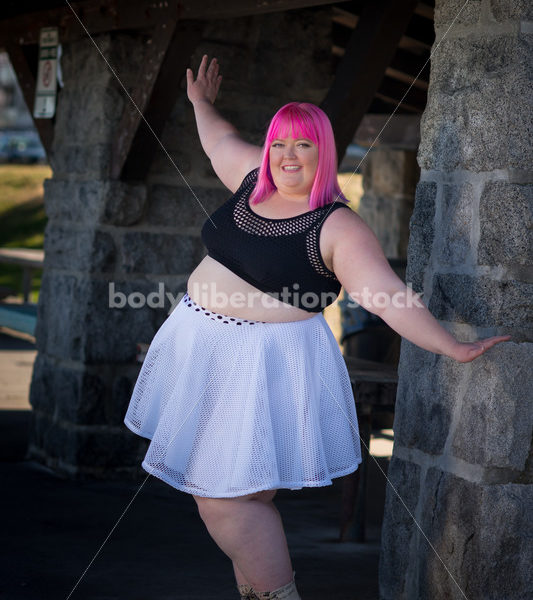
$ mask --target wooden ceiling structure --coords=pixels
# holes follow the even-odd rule
[[[194,51],[201,41],[204,21],[214,19],[230,19],[245,16],[329,5],[333,10],[332,61],[336,77],[321,105],[331,119],[335,134],[339,159],[343,156],[365,114],[421,114],[425,108],[429,76],[429,57],[434,38],[433,15],[434,0],[357,0],[351,1],[297,0],[108,0],[3,0],[0,21],[0,47],[7,51],[30,111],[33,104],[37,72],[38,42],[40,27],[58,26],[60,43],[65,44],[98,33],[125,30],[144,30],[151,40],[146,58],[139,68],[138,84],[130,95],[150,126],[146,125],[140,113],[127,103],[119,125],[112,154],[111,178],[126,180],[143,180],[159,145],[157,141],[176,101],[179,90],[174,73],[184,73]],[[33,119],[47,153],[51,147],[55,119]]]

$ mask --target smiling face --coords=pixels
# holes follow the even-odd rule
[[[288,137],[286,138],[277,138],[272,141],[269,152],[269,165],[274,183],[281,195],[298,197],[303,196],[308,197],[312,188],[318,164],[318,146],[306,138],[298,138]]]

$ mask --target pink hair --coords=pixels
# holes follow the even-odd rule
[[[297,138],[304,137],[309,139],[318,146],[318,163],[309,201],[310,210],[325,206],[337,200],[348,202],[342,193],[337,181],[337,156],[333,131],[329,118],[319,107],[310,103],[292,102],[281,107],[273,117],[267,130],[257,182],[250,196],[250,204],[257,204],[261,202],[276,189],[272,176],[269,164],[269,157],[270,147],[274,139],[289,137]]]

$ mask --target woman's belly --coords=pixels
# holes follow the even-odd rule
[[[257,289],[210,256],[206,256],[191,274],[187,284],[187,293],[192,300],[201,306],[211,311],[245,319],[272,322],[285,322],[302,320],[310,318],[319,313],[312,313],[280,301]]]

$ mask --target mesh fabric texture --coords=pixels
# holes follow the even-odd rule
[[[249,198],[257,182],[258,169],[254,169],[245,178],[236,193],[206,220],[201,231],[202,240],[207,249],[209,255],[256,288],[279,299],[285,293],[283,301],[309,312],[318,312],[336,300],[342,286],[334,272],[327,268],[320,251],[320,234],[325,221],[333,211],[343,208],[351,212],[350,206],[338,201],[291,218],[271,219],[256,214],[250,205]]]
[[[266,323],[229,317],[203,309],[185,295],[157,332],[149,348],[134,388],[124,421],[132,432],[152,440],[141,466],[148,472],[179,490],[204,497],[234,497],[267,489],[330,486],[333,479],[355,471],[362,460],[355,405],[346,365],[333,334],[321,313],[301,321]]]

